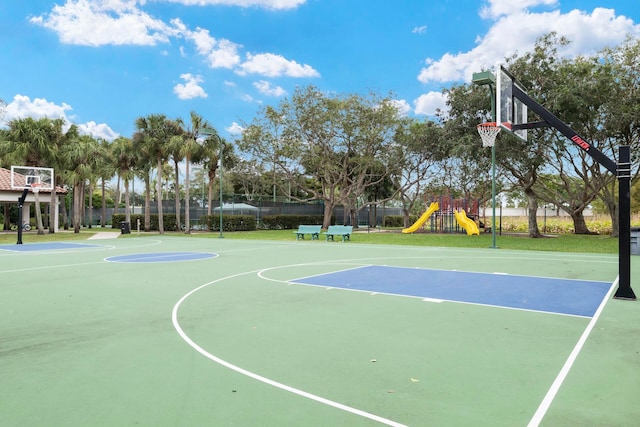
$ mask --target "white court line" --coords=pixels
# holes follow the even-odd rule
[[[202,355],[215,362],[234,371],[269,385],[314,401],[375,421],[379,423],[394,427],[407,427],[407,426],[361,410],[321,397],[270,379],[257,374],[230,363],[208,352],[192,340],[184,331],[181,327],[178,320],[178,311],[182,303],[193,294],[206,287],[225,280],[250,274],[260,274],[261,270],[253,270],[255,271],[244,272],[218,279],[200,286],[185,294],[175,305],[172,311],[172,322],[176,330],[183,340],[190,346]],[[283,266],[280,268],[293,267],[297,265]],[[307,264],[297,264],[300,265],[309,265]]]
[[[570,354],[562,368],[530,421],[527,427],[537,427],[545,416],[549,408],[577,358],[590,334],[595,326],[599,317],[607,302],[611,297],[613,290],[617,285],[619,281],[619,277],[617,277],[586,328]]]

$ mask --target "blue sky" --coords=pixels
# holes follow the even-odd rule
[[[0,2],[0,68],[1,72],[0,97],[8,103],[4,121],[22,117],[61,117],[90,134],[111,140],[118,136],[133,136],[135,118],[155,113],[188,119],[191,109],[206,117],[226,138],[234,138],[262,106],[275,105],[299,86],[312,85],[331,93],[393,93],[402,111],[409,116],[428,117],[446,103],[440,91],[449,85],[470,80],[472,73],[492,66],[514,52],[527,52],[539,36],[554,30],[574,41],[565,55],[592,53],[606,46],[618,45],[628,33],[640,38],[640,8],[631,0],[25,0]]]

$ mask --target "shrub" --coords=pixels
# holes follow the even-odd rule
[[[262,217],[260,225],[262,229],[270,230],[289,229],[297,229],[299,225],[322,225],[324,217],[321,215],[270,215]]]
[[[222,223],[223,231],[252,231],[256,230],[256,221],[254,215],[222,215]],[[217,213],[216,215],[205,215],[200,218],[200,224],[206,224],[206,228],[211,231],[220,231],[220,217]]]

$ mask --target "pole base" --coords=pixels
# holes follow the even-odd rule
[[[633,291],[632,288],[628,287],[623,288],[619,287],[616,292],[613,298],[616,299],[629,300],[634,301],[637,299],[636,296]]]

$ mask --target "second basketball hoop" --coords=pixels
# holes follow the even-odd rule
[[[495,122],[488,122],[477,125],[477,129],[480,136],[482,140],[483,147],[493,147],[495,143],[496,138],[501,129]]]

